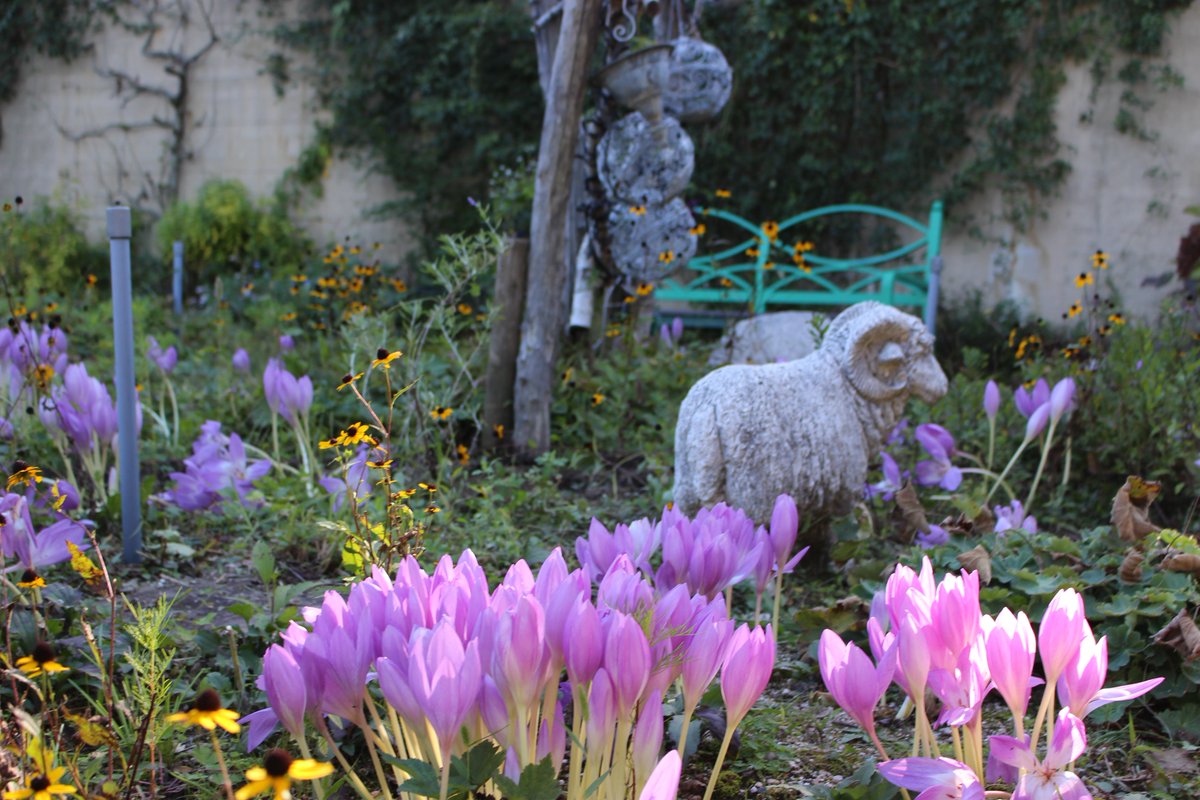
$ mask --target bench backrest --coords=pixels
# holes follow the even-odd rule
[[[754,314],[764,313],[768,306],[846,306],[871,299],[924,315],[926,325],[933,331],[941,264],[942,202],[933,202],[927,225],[888,208],[861,204],[832,205],[804,212],[778,223],[777,231],[764,224],[754,223],[728,211],[711,208],[698,209],[702,223],[721,219],[749,233],[748,238],[724,250],[692,259],[680,274],[663,280],[655,290],[656,300],[738,304]],[[863,257],[840,259],[821,255],[819,243],[811,251],[801,252],[796,246],[804,240],[804,223],[835,214],[871,215],[892,221],[905,243],[887,252]]]

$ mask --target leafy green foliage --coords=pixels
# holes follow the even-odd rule
[[[482,197],[493,168],[528,154],[541,128],[542,102],[537,78],[536,57],[527,9],[520,3],[453,0],[432,5],[413,1],[374,0],[354,3],[312,0],[313,15],[304,22],[278,29],[280,42],[311,53],[317,66],[306,78],[313,81],[333,116],[329,134],[334,147],[363,148],[374,165],[393,178],[408,195],[393,208],[417,221],[430,251],[439,232],[467,228],[473,215],[465,200],[469,196]]]
[[[2,260],[9,298],[35,309],[40,300],[78,295],[89,273],[103,274],[107,272],[104,253],[89,243],[82,232],[78,212],[40,196],[30,204],[24,204],[7,213],[0,214],[0,249],[4,254]]]
[[[309,242],[290,220],[283,208],[265,208],[253,201],[244,185],[236,179],[210,181],[203,186],[194,202],[180,202],[168,209],[158,224],[156,233],[164,262],[171,260],[173,241],[184,242],[185,266],[192,280],[202,284],[217,276],[248,270],[257,264],[270,270],[286,270],[300,263],[309,248]]]
[[[1074,1],[1048,5],[1035,0],[976,0],[951,4],[930,0],[915,2],[800,3],[763,0],[706,9],[704,34],[721,48],[735,69],[734,94],[720,119],[706,130],[690,131],[697,141],[697,186],[731,188],[736,206],[750,213],[783,213],[844,201],[868,201],[891,207],[921,209],[932,199],[931,180],[956,165],[944,196],[951,214],[969,193],[996,184],[1010,200],[1009,218],[1019,226],[1035,211],[1023,196],[1053,192],[1071,167],[1060,155],[1053,115],[1064,60],[1090,57],[1113,41],[1138,53],[1157,51],[1167,24],[1165,13],[1188,5],[1187,0],[1143,0],[1139,3]],[[762,153],[769,153],[775,169],[769,177],[761,169]],[[1010,111],[999,108],[1010,97]]]

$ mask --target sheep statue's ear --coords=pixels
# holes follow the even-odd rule
[[[894,398],[906,389],[908,380],[908,354],[905,348],[911,333],[911,326],[903,319],[889,313],[882,313],[858,320],[859,324],[849,338],[845,352],[844,373],[860,394],[873,401],[884,401]]]

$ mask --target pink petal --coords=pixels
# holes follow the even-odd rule
[[[1044,767],[1057,771],[1074,761],[1086,750],[1087,744],[1086,734],[1083,722],[1064,708],[1060,713],[1056,721],[1053,734],[1044,762]]]
[[[1037,768],[1038,762],[1026,743],[1013,737],[1000,735],[990,737],[990,755],[1002,763],[1030,771]]]
[[[1164,678],[1160,677],[1132,684],[1106,688],[1099,691],[1088,704],[1085,715],[1102,706],[1114,702],[1120,702],[1134,699],[1150,691],[1163,682]]]

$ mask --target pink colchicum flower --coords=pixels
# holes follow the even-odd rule
[[[1045,759],[1039,761],[1026,742],[1007,736],[992,736],[990,740],[991,751],[996,759],[1024,771],[1013,791],[1011,800],[1091,800],[1091,796],[1082,780],[1066,768],[1086,750],[1087,742],[1083,723],[1067,709],[1063,709],[1057,719]]]
[[[1023,719],[1030,700],[1032,672],[1035,658],[1036,642],[1030,621],[1023,610],[1014,616],[1010,609],[1003,608],[986,632],[986,648],[988,663],[993,683],[1015,717]]]
[[[765,689],[775,664],[775,641],[771,626],[751,629],[744,624],[734,632],[729,641],[727,653],[721,672],[721,692],[725,704],[727,725],[736,728]]]
[[[878,769],[885,779],[898,786],[920,792],[913,800],[982,800],[985,796],[983,788],[970,768],[961,762],[947,758],[903,758],[879,763]]]
[[[897,647],[888,647],[878,665],[873,664],[868,656],[854,643],[848,645],[832,630],[826,629],[822,634],[818,650],[820,671],[826,687],[840,706],[875,739],[874,709],[885,692],[892,679],[896,664]]]
[[[1086,627],[1077,652],[1059,677],[1057,687],[1063,706],[1078,718],[1083,719],[1092,711],[1106,704],[1134,699],[1150,691],[1164,681],[1161,677],[1137,683],[1107,688],[1102,688],[1107,674],[1108,666],[1107,637],[1102,637],[1097,643],[1090,629]]]
[[[639,796],[639,800],[675,800],[677,793],[681,770],[681,759],[678,751],[673,749],[668,752],[659,762],[651,774]]]
[[[1054,683],[1078,652],[1086,623],[1083,598],[1072,588],[1058,591],[1049,604],[1038,630],[1038,650],[1047,683]]]

